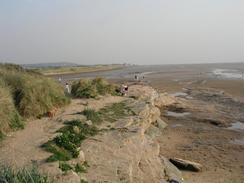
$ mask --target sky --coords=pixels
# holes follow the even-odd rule
[[[198,63],[221,62],[244,62],[244,0],[0,0],[0,62],[11,62],[21,64],[26,63],[71,62],[81,64],[108,64],[113,63],[156,64]]]

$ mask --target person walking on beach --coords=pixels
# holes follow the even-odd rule
[[[70,94],[71,93],[69,84],[67,83],[66,82],[65,89],[68,94]]]

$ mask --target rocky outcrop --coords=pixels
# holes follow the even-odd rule
[[[160,111],[158,107],[162,107],[173,103],[174,99],[170,97],[168,100],[166,95],[159,95],[153,88],[146,86],[134,86],[130,88],[129,96],[134,96],[135,99],[130,98],[126,101],[126,105],[133,111],[135,115],[120,119],[110,125],[111,128],[100,134],[92,138],[86,140],[81,144],[81,149],[84,153],[89,166],[87,173],[84,175],[88,182],[107,182],[111,183],[122,182],[139,183],[143,182],[148,183],[161,183],[168,182],[172,178],[177,181],[182,182],[181,174],[173,164],[159,156],[159,144],[153,138],[163,131],[167,124],[160,119]]]

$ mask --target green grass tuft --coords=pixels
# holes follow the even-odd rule
[[[101,123],[102,120],[101,117],[100,113],[97,112],[93,109],[88,109],[88,108],[86,109],[81,113],[86,116],[87,120],[91,120],[93,122],[97,124]]]
[[[49,183],[53,182],[49,180],[47,176],[43,175],[41,175],[38,171],[36,167],[26,168],[19,170],[13,170],[12,168],[4,166],[0,167],[0,183]]]

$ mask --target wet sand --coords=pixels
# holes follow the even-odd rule
[[[169,158],[176,157],[201,163],[204,167],[202,172],[196,173],[187,171],[183,171],[183,175],[186,183],[244,183],[244,132],[243,128],[244,124],[244,80],[230,80],[215,78],[209,78],[205,75],[190,78],[188,72],[185,77],[180,74],[178,81],[176,75],[166,77],[158,75],[154,76],[150,76],[151,81],[150,84],[159,90],[178,95],[179,99],[183,98],[187,105],[180,113],[190,113],[190,115],[175,115],[175,117],[169,116],[166,113],[162,116],[169,125],[163,136],[158,138],[161,148],[161,154]],[[236,121],[239,129],[234,129],[230,127]],[[179,95],[179,92],[184,93],[189,93],[189,95]],[[185,88],[188,88],[192,92],[186,92]],[[243,121],[238,122],[239,119]],[[215,92],[217,93],[215,97]],[[212,121],[208,119],[213,119]]]

